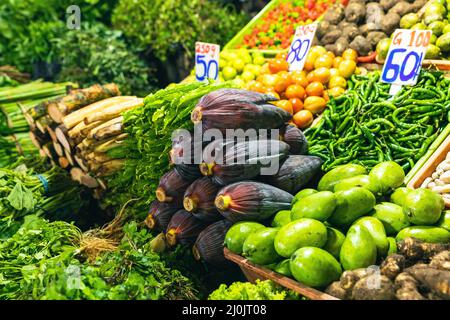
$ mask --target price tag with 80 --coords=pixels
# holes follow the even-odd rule
[[[220,47],[219,45],[200,42],[196,42],[195,54],[195,58],[196,66],[195,68],[196,80],[201,82],[206,81],[209,79],[217,80],[219,73],[219,61]]]
[[[303,70],[307,55],[312,44],[317,28],[317,23],[314,23],[306,25],[297,27],[287,58],[287,62],[289,63],[289,70],[292,71],[299,70],[299,71]]]
[[[392,40],[383,69],[381,79],[382,82],[398,85],[416,85],[424,57],[431,38],[432,32],[431,30],[413,30],[397,29],[394,33]]]

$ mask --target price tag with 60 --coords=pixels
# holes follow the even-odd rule
[[[289,70],[292,71],[299,70],[299,71],[303,70],[309,49],[310,49],[317,29],[317,23],[314,23],[306,25],[297,27],[287,58],[287,62],[289,63]]]
[[[392,40],[382,72],[381,81],[399,86],[404,85],[416,85],[424,57],[431,38],[432,32],[431,30],[413,30],[397,29],[394,33]]]
[[[201,82],[206,81],[209,79],[217,80],[219,73],[219,61],[220,47],[219,45],[200,42],[196,42],[195,55],[195,60],[196,64],[195,68],[196,80]]]

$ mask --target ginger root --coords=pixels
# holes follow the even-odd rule
[[[436,255],[431,259],[430,266],[437,269],[450,271],[450,250],[446,250]]]
[[[341,287],[340,281],[336,281],[329,285],[325,291],[325,293],[326,293],[339,299],[344,300],[348,299],[349,297],[348,291]]]
[[[412,260],[419,260],[426,259],[441,252],[445,250],[450,250],[450,244],[426,243],[420,240],[413,238],[408,238],[398,243],[398,253],[404,255],[407,259]]]
[[[416,265],[412,267],[404,270],[413,277],[422,285],[428,288],[428,289],[444,299],[450,299],[450,271],[436,269],[432,267],[420,265]]]
[[[426,298],[419,292],[418,288],[418,284],[417,280],[408,273],[404,272],[397,276],[395,280],[396,296],[397,300],[426,300]]]
[[[386,276],[375,273],[360,279],[355,285],[352,292],[352,296],[353,300],[393,300],[395,297],[395,289],[394,285],[390,279]]]
[[[402,255],[397,254],[393,254],[389,256],[382,262],[380,270],[381,274],[388,277],[389,279],[394,280],[396,276],[400,274],[403,270],[405,267],[405,257]]]

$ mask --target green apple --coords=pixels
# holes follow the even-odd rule
[[[247,82],[255,79],[255,74],[251,73],[253,72],[248,71],[244,71],[241,76],[244,81]]]
[[[225,80],[230,80],[235,78],[237,74],[237,70],[230,66],[226,66],[222,71],[222,75]]]
[[[233,68],[239,73],[242,72],[245,66],[245,64],[244,60],[243,60],[239,58],[237,59],[235,59],[232,63]]]

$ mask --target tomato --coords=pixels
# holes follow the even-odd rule
[[[330,70],[329,68],[330,73],[330,77],[336,76],[340,76],[339,70],[335,68],[331,68]]]
[[[314,68],[317,69],[323,67],[327,68],[331,68],[333,65],[333,58],[328,55],[322,55],[315,60],[314,64]]]
[[[306,93],[304,88],[302,86],[295,84],[288,86],[285,92],[286,97],[289,99],[295,98],[304,99]]]
[[[288,71],[289,65],[287,61],[280,59],[269,60],[269,68],[272,74],[273,73],[277,73],[281,71]]]
[[[343,52],[342,57],[345,60],[351,60],[356,61],[358,56],[357,51],[353,50],[355,49],[347,49]]]
[[[312,124],[313,120],[313,115],[310,111],[306,110],[302,110],[294,114],[293,119],[294,122],[300,129],[304,129],[308,127]]]
[[[347,79],[355,72],[356,68],[356,62],[353,60],[345,60],[341,62],[338,68],[340,75]]]
[[[345,89],[341,87],[335,87],[333,88],[328,90],[328,95],[331,96],[335,97],[335,98],[341,95],[345,92]]]
[[[309,82],[304,74],[300,73],[295,73],[295,70],[291,75],[291,77],[293,81],[294,85],[295,84],[301,85],[304,89],[309,83]]]
[[[315,67],[315,62],[318,57],[318,54],[313,52],[309,52],[305,61],[304,70],[306,71],[310,71],[314,69]]]
[[[315,78],[315,70],[312,70],[312,71],[308,73],[306,78],[308,82],[309,83],[313,82]]]
[[[306,88],[306,92],[308,96],[318,96],[318,97],[322,96],[324,91],[324,87],[322,83],[315,81],[317,82],[311,82]]]
[[[278,100],[280,101],[275,101],[271,103],[273,104],[282,109],[283,109],[291,114],[293,114],[293,107],[292,103],[288,100]]]
[[[294,114],[302,110],[303,110],[304,106],[303,101],[301,99],[297,98],[293,98],[289,100],[291,103],[293,107]]]
[[[329,89],[337,87],[340,87],[345,89],[347,87],[347,83],[346,79],[341,76],[334,76],[333,78],[332,76],[329,82],[328,87]]]
[[[294,84],[294,79],[293,81],[292,77],[291,73],[290,73],[286,71],[283,71],[278,73],[278,76],[285,81],[287,86]]]
[[[251,91],[259,92],[260,93],[264,93],[266,90],[265,86],[261,83],[259,82],[257,82],[253,84],[250,88]]]
[[[336,57],[335,59],[334,57],[333,64],[333,68],[338,68],[340,64],[344,59],[341,57]]]
[[[330,79],[331,76],[330,71],[328,68],[322,67],[321,68],[315,69],[313,72],[313,73],[312,81],[317,81],[322,83],[323,84],[327,84]]]
[[[271,73],[269,68],[269,64],[267,63],[266,63],[261,67],[260,71],[260,75],[269,74]]]
[[[281,52],[276,55],[276,59],[286,60],[287,58],[287,53],[285,52]]]
[[[325,109],[327,101],[322,97],[312,96],[305,98],[304,105],[304,109],[309,111],[314,114],[321,113]]]
[[[330,51],[329,51],[325,53],[327,54],[326,55],[330,57],[330,58],[334,60],[336,57],[334,53]]]
[[[327,49],[326,51],[325,47],[321,46],[313,46],[312,48],[311,46],[310,52],[312,52],[318,55],[317,56],[317,57],[323,55],[327,53]]]
[[[275,91],[281,94],[282,93],[286,90],[287,86],[287,84],[286,80],[278,76],[277,79],[277,80],[274,86]]]
[[[277,75],[269,74],[265,74],[260,77],[257,78],[261,80],[259,81],[266,87],[275,87],[276,83],[279,81],[279,77]]]

